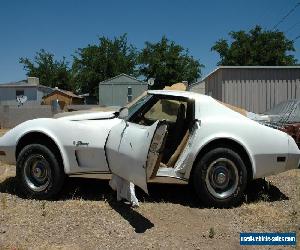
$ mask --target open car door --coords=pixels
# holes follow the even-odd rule
[[[112,173],[121,177],[133,183],[143,189],[148,194],[147,183],[147,179],[151,178],[156,175],[165,143],[165,139],[167,134],[167,124],[164,122],[157,121],[150,126],[146,126],[133,123],[124,120],[112,128],[108,137],[106,145],[106,154],[109,168]]]

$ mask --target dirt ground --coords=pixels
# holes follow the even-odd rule
[[[216,209],[203,207],[189,187],[184,185],[173,185],[153,184],[149,186],[150,196],[137,189],[137,196],[141,202],[140,207],[136,209],[132,209],[127,205],[116,201],[116,196],[109,187],[107,181],[69,178],[58,201],[40,201],[25,199],[19,192],[15,178],[15,167],[0,163],[0,249],[119,249],[150,249],[154,248],[179,249],[243,249],[239,243],[239,232],[297,232],[297,247],[300,247],[300,170],[293,170],[274,176],[269,177],[264,181],[252,184],[248,190],[244,203],[238,207],[230,209]],[[260,249],[281,249],[284,247],[260,247]],[[244,247],[248,249],[255,249],[255,247]]]

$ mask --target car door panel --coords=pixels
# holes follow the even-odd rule
[[[105,142],[112,127],[119,123],[118,119],[109,119],[111,120],[93,121],[77,121],[77,122],[65,120],[58,120],[59,126],[55,124],[56,120],[55,119],[52,125],[52,120],[48,121],[47,125],[51,127],[54,135],[58,135],[60,143],[61,143],[62,151],[66,156],[64,161],[65,171],[68,174],[91,172],[109,172],[109,170],[106,159],[105,150]]]
[[[146,171],[148,152],[159,121],[150,126],[145,126],[129,122],[123,120],[121,123],[112,128],[108,137],[106,145],[106,154],[109,167],[112,173],[117,175],[133,183],[143,189],[148,194],[147,183],[147,175]]]
[[[157,172],[157,167],[161,158],[160,153],[163,148],[166,134],[167,134],[167,124],[157,121],[150,126],[146,126],[124,121],[112,129],[108,137],[106,145],[106,154],[109,167],[112,173],[117,175],[133,183],[143,189],[148,194],[147,183],[147,179],[151,178],[153,170]]]

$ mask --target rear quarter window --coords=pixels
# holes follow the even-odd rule
[[[152,107],[144,116],[146,119],[151,120],[165,120],[172,123],[175,123],[177,118],[178,111],[180,104],[184,104],[187,109],[187,104],[188,103],[176,100],[161,99],[155,104]]]

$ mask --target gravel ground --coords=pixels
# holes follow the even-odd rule
[[[15,167],[0,163],[0,249],[114,249],[119,248],[130,249],[150,248],[183,249],[243,249],[239,244],[239,232],[281,232],[296,231],[299,249],[300,229],[300,170],[292,170],[266,179],[267,182],[263,181],[252,184],[247,193],[247,198],[243,204],[238,207],[230,209],[203,208],[193,192],[186,185],[171,185],[153,184],[149,186],[150,197],[137,188],[137,196],[141,202],[140,207],[136,209],[132,209],[127,205],[116,201],[116,195],[110,189],[107,181],[69,178],[58,201],[40,201],[25,199],[18,191],[15,178]],[[281,249],[275,247],[259,249]]]

